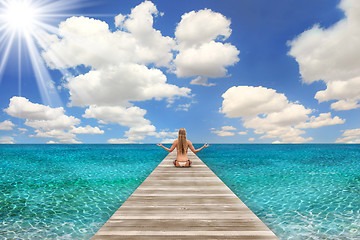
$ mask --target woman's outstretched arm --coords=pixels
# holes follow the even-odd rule
[[[163,148],[169,152],[172,152],[175,148],[177,144],[177,140],[176,139],[170,149],[168,148],[167,148],[160,143],[158,144],[157,145]]]
[[[209,147],[209,144],[206,143],[205,145],[198,149],[195,149],[191,142],[191,141],[188,140],[188,146],[193,153],[196,153],[207,147]]]

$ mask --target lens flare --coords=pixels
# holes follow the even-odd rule
[[[21,95],[21,79],[23,75],[21,71],[22,54],[26,51],[32,66],[35,77],[43,103],[52,106],[61,106],[63,105],[47,67],[41,56],[43,36],[45,34],[57,34],[58,28],[52,25],[72,15],[66,14],[66,11],[81,7],[82,0],[0,0],[0,84],[2,80],[6,65],[8,64],[9,56],[17,56],[18,72],[19,95]],[[16,54],[12,52],[17,50]],[[16,44],[17,48],[13,47]]]

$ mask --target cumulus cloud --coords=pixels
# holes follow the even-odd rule
[[[38,130],[35,130],[36,135],[28,135],[31,137],[50,138],[54,138],[58,139],[60,143],[82,143],[74,138],[76,138],[76,135],[68,131],[66,131],[62,129],[51,129],[46,131],[37,129]]]
[[[179,104],[176,109],[176,111],[188,111],[190,106],[192,105],[189,103],[186,104]]]
[[[79,134],[104,134],[104,131],[99,129],[98,127],[92,127],[88,125],[85,127],[73,127],[73,129],[69,131],[72,133]]]
[[[106,141],[110,144],[127,144],[136,143],[132,141],[131,141],[128,139],[121,139],[113,138]]]
[[[14,124],[10,121],[8,120],[4,120],[6,121],[0,122],[0,130],[4,130],[6,131],[13,130],[13,127],[16,125]]]
[[[197,77],[190,82],[190,84],[195,85],[200,85],[210,87],[210,86],[214,86],[217,84],[213,83],[208,83],[208,79],[207,78],[202,76],[199,76]]]
[[[119,106],[101,106],[91,105],[85,112],[83,117],[88,118],[94,118],[100,120],[102,124],[114,123],[118,124],[122,126],[129,127],[129,130],[125,132],[124,136],[128,138],[120,139],[116,139],[108,140],[109,143],[131,143],[142,140],[147,136],[153,136],[159,138],[163,138],[176,136],[176,133],[164,131],[156,132],[156,128],[149,120],[144,118],[146,110],[134,106],[126,108]]]
[[[233,86],[226,91],[222,96],[224,99],[220,111],[230,118],[233,118],[245,116],[255,116],[262,113],[269,113],[279,111],[288,105],[288,101],[285,95],[277,93],[276,90],[263,87],[241,86]]]
[[[222,128],[221,129],[225,131],[231,131],[236,130],[236,128],[232,126],[222,126]]]
[[[22,135],[23,134],[29,130],[25,128],[18,128],[19,132],[20,130]]]
[[[317,24],[310,29],[302,33],[293,40],[289,42],[290,50],[288,54],[294,57],[299,64],[300,72],[303,82],[310,84],[310,83],[321,80],[326,83],[327,88],[316,93],[315,98],[320,102],[335,100],[339,100],[331,105],[331,108],[335,110],[346,110],[359,108],[360,92],[360,51],[360,20],[359,16],[360,12],[360,2],[356,0],[341,0],[339,7],[345,12],[345,18],[326,29],[322,28]]]
[[[149,120],[145,119],[143,112],[134,106],[137,101],[156,100],[166,99],[170,105],[179,97],[191,97],[191,89],[184,87],[180,87],[167,83],[167,78],[163,71],[174,72],[179,77],[197,77],[190,83],[208,86],[214,85],[207,82],[207,78],[223,77],[227,75],[227,68],[239,61],[237,48],[229,43],[223,43],[231,34],[230,25],[231,21],[221,14],[208,9],[194,11],[184,14],[175,31],[175,38],[165,36],[158,30],[153,27],[154,18],[163,15],[151,1],[146,1],[133,8],[128,15],[120,14],[115,17],[114,22],[116,29],[111,31],[107,22],[96,19],[85,17],[72,17],[59,24],[58,36],[42,33],[41,45],[44,50],[42,56],[49,67],[63,71],[67,69],[81,69],[81,73],[71,77],[67,77],[63,86],[69,90],[70,96],[70,106],[90,107],[85,112],[84,117],[95,118],[102,122],[114,123],[129,127],[122,138],[109,141],[130,142],[141,140],[146,136],[157,136],[156,129]],[[114,110],[119,119],[113,119],[110,113],[105,116],[95,113],[112,107],[119,107]],[[140,121],[142,125],[126,122],[127,117]],[[187,111],[190,105],[181,105],[176,109]],[[137,117],[132,115],[131,111],[138,111]]]
[[[162,138],[161,143],[166,144],[171,144],[177,139],[175,138],[170,139],[166,138],[168,139],[163,139]]]
[[[360,105],[357,100],[350,100],[344,99],[346,100],[340,100],[331,104],[331,108],[335,110],[348,110],[355,109],[359,107],[360,107]]]
[[[88,126],[84,128],[81,127],[77,128],[74,126],[80,124],[80,119],[70,116],[65,115],[65,110],[61,107],[57,108],[53,108],[40,104],[30,102],[29,100],[23,97],[11,97],[9,105],[4,111],[11,116],[19,118],[25,119],[25,125],[26,125],[35,129],[35,135],[30,135],[30,137],[57,138],[61,143],[77,143],[75,132],[80,129],[88,129],[92,127]],[[71,131],[75,131],[74,133]]]
[[[181,45],[185,45],[185,47],[189,47],[199,45],[203,43],[206,43],[219,37],[220,37],[224,40],[230,36],[231,32],[230,25],[231,21],[221,14],[213,11],[209,9],[204,9],[197,12],[193,11],[186,13],[182,15],[180,23],[176,27],[175,35],[177,40]]]
[[[3,136],[1,137],[0,138],[0,144],[14,144],[15,142],[13,137],[7,136]]]
[[[237,56],[239,52],[236,47],[228,43],[223,44],[223,43],[212,41],[200,45],[199,47],[195,47],[183,49],[180,50],[174,61],[176,68],[175,72],[178,77],[188,77],[200,75],[200,76],[214,78],[222,77],[226,76],[227,72],[226,67],[233,65],[240,60]]]
[[[154,4],[150,1],[145,1],[132,9],[130,14],[124,17],[121,14],[119,18],[118,16],[116,19],[117,26],[129,32],[135,39],[139,48],[140,48],[137,53],[142,61],[145,63],[154,63],[158,66],[168,66],[173,57],[172,53],[172,49],[175,45],[175,41],[171,37],[163,36],[160,31],[153,28],[153,16],[158,16],[159,12]]]
[[[237,133],[240,135],[247,135],[247,132],[246,131],[242,131]]]
[[[175,132],[169,132],[168,130],[165,130],[157,132],[156,131],[155,136],[158,138],[163,138],[162,142],[163,141],[166,139],[170,139],[170,138],[174,140],[177,139],[178,135],[178,132],[174,131]]]
[[[59,36],[45,34],[42,55],[49,67],[59,69],[75,68],[79,66],[91,67],[89,72],[68,78],[64,86],[69,89],[71,104],[77,106],[87,106],[91,105],[106,106],[112,106],[116,105],[127,106],[131,105],[130,101],[141,101],[166,98],[170,101],[178,97],[189,97],[190,89],[166,83],[167,79],[160,69],[154,67],[150,68],[146,65],[154,64],[156,66],[168,66],[173,57],[173,49],[176,41],[169,37],[162,36],[161,32],[153,28],[153,17],[159,14],[155,5],[150,1],[146,1],[133,8],[129,15],[118,15],[115,19],[115,23],[118,29],[112,32],[106,22],[86,17],[72,17],[61,23],[59,27]]]
[[[126,108],[119,106],[99,106],[93,105],[86,109],[85,113],[82,117],[89,118],[95,118],[101,120],[104,124],[112,123],[116,123],[122,126],[133,127],[137,127],[151,125],[150,121],[144,118],[145,113],[146,115],[146,110],[140,108],[135,106]]]
[[[215,130],[214,128],[210,129],[213,130],[210,132],[217,134],[219,136],[234,136],[235,134],[236,133],[232,131],[238,130],[235,127],[231,126],[223,126],[222,125],[221,130]]]
[[[59,37],[52,35],[48,35],[46,40],[45,51],[43,56],[49,67],[58,69],[63,68],[69,68],[83,65],[98,68],[105,66],[121,63],[155,64],[157,66],[168,66],[173,57],[172,49],[176,42],[171,37],[162,36],[161,32],[153,28],[153,16],[158,16],[158,11],[153,3],[148,0],[133,8],[130,14],[125,16],[119,14],[115,19],[115,24],[119,29],[113,32],[110,31],[108,24],[104,21],[86,17],[72,17],[59,24]]]
[[[214,133],[218,135],[219,136],[233,136],[236,134],[233,132],[224,131],[220,130],[216,130],[218,131],[211,131]]]
[[[23,97],[17,97],[15,96],[10,99],[10,103],[7,109],[4,110],[6,113],[14,117],[21,118],[25,118],[29,120],[35,121],[36,120],[55,120],[60,117],[64,116],[64,110],[62,107],[56,108],[51,108],[51,107],[40,104],[30,102],[29,100]]]
[[[230,25],[231,21],[221,14],[208,9],[204,9],[196,12],[192,11],[183,15],[181,20],[176,28],[175,34],[178,45],[177,47],[179,52],[174,60],[175,72],[178,77],[185,77],[198,76],[190,83],[207,86],[212,86],[215,84],[207,82],[207,78],[215,78],[227,76],[227,67],[232,66],[239,61],[238,56],[240,52],[237,48],[229,43],[221,43],[230,36],[231,32]]]
[[[360,128],[358,129],[351,129],[345,130],[343,134],[342,133],[342,138],[338,138],[336,141],[336,143],[360,143]]]
[[[133,64],[120,64],[97,70],[92,70],[86,74],[82,74],[68,80],[66,86],[69,90],[70,94],[70,98],[72,105],[83,106],[93,105],[110,106],[118,105],[125,106],[131,105],[128,101],[141,101],[153,99],[170,98],[178,96],[189,97],[190,89],[182,87],[182,88],[166,83],[167,77],[158,69],[154,68],[150,69],[143,65]]]
[[[303,122],[297,125],[296,124],[296,128],[306,129],[307,128],[318,128],[320,127],[332,125],[341,124],[345,123],[345,119],[342,119],[337,116],[336,115],[333,119],[331,116],[331,113],[320,113],[318,117],[312,116],[310,118],[307,122]]]
[[[305,108],[302,104],[290,102],[284,94],[278,93],[273,89],[263,87],[241,86],[234,86],[227,90],[222,96],[224,99],[220,111],[230,118],[242,118],[244,127],[254,129],[255,134],[263,134],[259,139],[270,138],[280,138],[283,143],[300,143],[312,140],[312,137],[306,138],[299,135],[305,134],[304,128],[316,128],[331,125],[344,123],[346,121],[337,117],[331,118],[331,113],[322,113],[317,117],[313,116],[309,116],[313,110]]]

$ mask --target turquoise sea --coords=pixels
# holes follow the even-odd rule
[[[138,144],[134,145],[0,145],[0,239],[89,239],[108,219],[163,159],[168,153],[153,144]],[[198,155],[267,226],[281,239],[360,239],[360,145],[316,144],[292,145],[250,144],[212,144]]]

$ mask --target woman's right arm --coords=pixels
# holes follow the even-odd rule
[[[158,144],[157,145],[163,148],[169,152],[172,152],[175,148],[177,144],[176,142],[178,141],[176,139],[170,149],[168,148],[167,148],[160,143]]]
[[[197,153],[203,149],[209,146],[210,145],[206,143],[205,145],[198,149],[195,149],[192,143],[190,142],[192,141],[188,141],[188,146],[192,152],[196,154]]]

